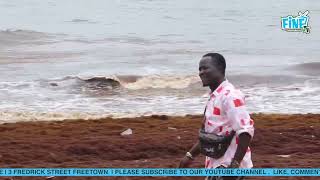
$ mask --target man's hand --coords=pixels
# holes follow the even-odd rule
[[[185,157],[181,160],[178,168],[186,168],[190,165],[193,160],[190,158],[186,156],[183,156]]]
[[[199,154],[200,154],[200,145],[198,140],[193,146],[189,152],[187,152],[187,153],[182,160],[181,160],[179,165],[178,168],[187,168],[191,163],[195,157]]]

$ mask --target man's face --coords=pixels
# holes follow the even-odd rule
[[[220,76],[220,72],[217,68],[212,61],[211,57],[209,56],[205,56],[200,60],[199,67],[199,75],[202,81],[204,87],[205,86],[209,86],[216,83],[218,80]]]

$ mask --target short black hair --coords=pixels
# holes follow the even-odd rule
[[[212,61],[213,64],[214,62],[214,64],[225,76],[226,63],[225,59],[221,54],[217,53],[208,53],[202,56],[205,57],[211,57]]]

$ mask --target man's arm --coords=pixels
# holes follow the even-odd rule
[[[189,152],[190,152],[193,157],[195,157],[199,155],[200,153],[200,146],[199,139],[193,146],[190,150]]]
[[[200,154],[200,145],[198,140],[192,147],[189,152],[191,155],[191,157],[190,157],[186,155],[185,154],[184,158],[180,161],[179,168],[184,168],[188,167],[194,158]]]
[[[238,168],[245,155],[250,144],[252,138],[254,134],[253,120],[251,119],[249,114],[246,109],[244,99],[240,96],[236,94],[230,94],[230,95],[226,97],[225,105],[227,117],[230,119],[232,128],[236,133],[236,136],[238,136],[238,143],[236,151],[234,156],[229,167],[232,168]]]
[[[197,141],[192,147],[189,152],[191,156],[192,157],[187,156],[187,153],[184,157],[180,162],[179,167],[180,168],[184,168],[188,167],[194,158],[198,156],[200,153],[200,143],[198,139]],[[203,121],[201,125],[201,128],[204,129],[205,117],[204,117]],[[205,116],[206,108],[205,110],[204,112],[204,116]]]
[[[238,168],[240,165],[240,163],[245,155],[250,144],[251,140],[251,135],[248,133],[244,132],[239,135],[239,142],[233,159],[232,160],[231,164],[230,164],[229,168]]]

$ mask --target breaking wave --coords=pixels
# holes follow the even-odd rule
[[[113,75],[111,76],[68,76],[64,78],[56,80],[51,80],[50,85],[54,86],[58,86],[63,85],[64,81],[72,80],[77,80],[82,85],[84,84],[91,87],[104,88],[102,87],[118,88],[122,88],[130,90],[155,89],[176,89],[195,88],[201,85],[201,81],[198,75],[152,75],[148,76],[126,75]],[[311,78],[304,77],[284,75],[280,75],[258,76],[247,74],[240,74],[238,75],[232,75],[228,76],[228,80],[237,86],[245,86],[247,87],[264,85],[271,86],[284,86],[292,84],[302,84]]]
[[[161,75],[141,76],[131,75],[95,76],[79,76],[67,76],[62,78],[50,79],[43,79],[35,81],[23,82],[1,82],[0,87],[2,102],[0,114],[0,123],[20,121],[57,120],[74,119],[94,119],[106,117],[118,118],[121,117],[132,117],[156,114],[170,114],[174,115],[195,114],[201,113],[202,106],[206,99],[206,95],[209,89],[202,87],[200,78],[196,75]],[[229,76],[228,79],[237,86],[245,86],[240,88],[248,95],[249,102],[255,102],[247,105],[250,110],[256,112],[274,112],[295,113],[307,107],[309,112],[318,112],[320,82],[319,78],[306,78],[294,76],[258,76],[242,74]],[[295,102],[289,101],[294,98]]]
[[[300,72],[306,75],[315,75],[319,76],[320,74],[320,62],[310,62],[308,63],[304,63],[295,65],[291,67],[290,68],[290,69],[299,71]]]
[[[125,75],[115,75],[113,76],[94,76],[90,77],[76,76],[69,76],[62,79],[52,80],[50,81],[50,85],[54,86],[58,86],[65,81],[72,79],[80,81],[82,83],[91,84],[92,86],[103,87],[114,87],[112,88],[120,87],[125,88],[130,90],[149,89],[162,89],[166,88],[177,89],[183,89],[189,87],[191,84],[199,82],[201,80],[195,75],[180,76],[170,75],[166,76],[156,75],[147,76]]]
[[[0,33],[0,45],[11,45],[24,44],[33,43],[40,40],[41,39],[47,39],[51,37],[51,35],[44,33],[35,31],[27,30],[22,30],[18,29],[16,30],[9,29],[5,30],[1,30]]]

